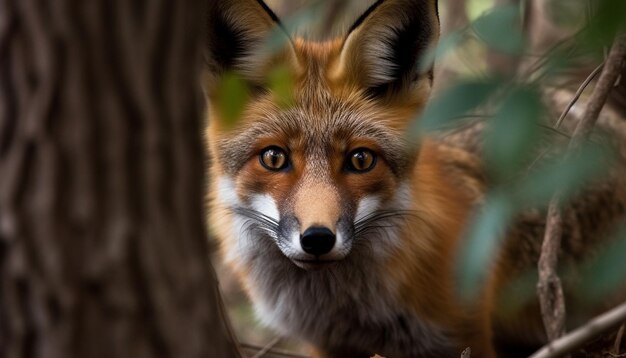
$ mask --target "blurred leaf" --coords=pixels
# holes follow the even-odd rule
[[[466,38],[464,34],[458,31],[452,31],[444,36],[440,39],[438,45],[434,48],[429,49],[424,55],[420,57],[419,69],[422,72],[428,71],[433,65],[436,59],[440,60],[448,54],[460,46]]]
[[[466,7],[468,11],[468,15],[470,19],[474,19],[480,16],[484,13],[489,10],[493,7],[493,0],[467,0]],[[453,0],[447,0],[450,1],[455,1]]]
[[[505,53],[514,55],[522,52],[524,43],[521,28],[521,18],[519,6],[510,5],[512,6],[499,6],[475,20],[472,25],[475,32],[480,39],[486,43],[489,47]]]
[[[536,72],[527,74],[527,79],[536,83],[541,84],[545,83],[549,77],[556,77],[566,75],[567,70],[571,70],[572,66],[576,66],[576,62],[577,56],[572,54],[569,48],[565,47],[565,48],[556,50],[545,58],[545,62],[540,66],[536,68]]]
[[[268,78],[269,87],[281,108],[287,108],[293,106],[294,100],[293,94],[294,88],[294,80],[292,74],[286,66],[277,66],[269,73]]]
[[[418,126],[418,130],[429,131],[440,129],[448,124],[452,121],[461,117],[469,111],[474,109],[483,104],[498,87],[500,82],[495,80],[487,81],[470,80],[458,84],[446,90],[441,94],[433,99],[427,107],[421,117]]]
[[[520,183],[513,189],[517,189],[514,193],[517,202],[526,206],[546,204],[558,190],[561,194],[563,201],[567,200],[575,191],[580,189],[585,183],[592,179],[604,176],[611,158],[611,153],[603,146],[590,142],[583,146],[575,153],[566,155],[564,159],[562,155],[545,163],[538,169],[532,172]]]
[[[605,299],[615,293],[626,288],[626,224],[621,227],[612,243],[607,247],[593,260],[589,263],[582,273],[582,279],[580,284],[581,294],[589,300],[594,301]]]
[[[486,132],[485,147],[485,156],[490,170],[496,179],[505,180],[518,172],[520,168],[526,164],[539,139],[540,129],[539,125],[542,114],[542,105],[540,95],[537,89],[532,87],[519,87],[510,92],[504,100],[498,111],[491,121],[489,128]]]
[[[239,120],[244,110],[249,98],[248,87],[245,81],[238,75],[232,72],[228,72],[223,75],[220,83],[218,99],[220,114],[222,118],[223,124],[226,128],[233,128]]]
[[[317,0],[304,3],[304,6],[299,7],[297,11],[286,18],[281,19],[284,26],[288,33],[298,33],[300,30],[305,29],[309,30],[315,27],[316,22],[319,22],[321,18],[325,18],[325,12],[326,8],[329,4],[324,2],[323,0]]]
[[[512,207],[508,199],[503,195],[493,194],[486,200],[486,204],[471,225],[467,238],[460,246],[458,253],[460,258],[457,269],[458,285],[458,290],[462,297],[466,299],[471,299],[475,298],[482,288],[487,273],[493,262],[498,245],[510,220],[513,213]]]
[[[547,13],[549,19],[553,21],[555,26],[578,29],[585,23],[587,11],[589,4],[589,0],[569,0],[565,1],[559,0],[552,0],[545,3],[544,11]]]

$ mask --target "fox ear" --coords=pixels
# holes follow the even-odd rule
[[[364,87],[372,94],[382,94],[403,89],[410,89],[423,81],[428,81],[429,87],[432,80],[432,70],[421,71],[419,61],[429,48],[435,45],[439,37],[439,25],[437,0],[378,0],[352,25],[344,42],[339,59],[338,70],[342,78]]]
[[[215,82],[224,72],[231,71],[236,72],[248,80],[255,81],[260,80],[265,73],[263,72],[275,61],[284,60],[288,56],[290,61],[295,61],[295,56],[290,38],[277,17],[267,5],[261,0],[210,0],[208,7],[208,32],[205,59],[208,68],[209,82]]]

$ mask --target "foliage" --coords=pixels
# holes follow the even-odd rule
[[[545,207],[552,196],[559,192],[565,201],[594,180],[605,176],[611,155],[606,146],[591,143],[570,156],[560,149],[562,141],[556,138],[545,143],[545,128],[555,125],[543,103],[543,93],[538,81],[547,82],[578,65],[577,61],[591,54],[597,53],[597,49],[609,46],[619,26],[624,23],[624,10],[616,16],[615,9],[624,7],[624,3],[617,4],[614,0],[596,2],[597,10],[589,19],[588,24],[568,39],[578,47],[563,46],[545,54],[539,66],[530,68],[531,72],[522,77],[516,74],[484,73],[480,76],[461,80],[434,99],[421,117],[421,130],[428,132],[437,124],[449,126],[450,121],[469,113],[485,115],[488,128],[485,132],[484,157],[493,184],[482,209],[477,215],[468,232],[469,239],[460,252],[461,259],[458,271],[461,293],[471,298],[479,289],[509,222],[520,212],[530,207]],[[442,42],[443,48],[437,50],[440,54],[451,49],[450,42],[462,47],[463,41],[477,41],[486,51],[507,54],[512,61],[527,61],[525,43],[522,28],[514,25],[520,23],[521,7],[501,6],[486,12],[461,31],[447,35]],[[596,259],[594,274],[601,273],[609,279],[596,282],[607,290],[623,276],[619,265],[613,265],[615,252],[608,251]],[[502,31],[508,25],[514,24],[512,31]],[[543,155],[547,151],[551,153],[549,160]]]

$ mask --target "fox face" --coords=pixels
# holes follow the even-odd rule
[[[401,213],[406,205],[406,190],[402,190],[408,159],[396,156],[409,150],[399,139],[400,133],[394,133],[378,125],[375,119],[368,120],[373,111],[364,112],[334,99],[328,95],[315,113],[307,106],[297,106],[289,110],[274,114],[270,120],[251,119],[245,130],[222,142],[223,156],[237,155],[243,157],[235,161],[240,164],[233,173],[219,176],[219,199],[227,205],[250,226],[239,229],[249,233],[238,236],[254,240],[259,246],[264,242],[253,237],[260,234],[272,238],[265,243],[274,245],[294,264],[305,269],[320,267],[343,259],[349,254],[358,236],[374,230],[368,226],[382,219],[382,214]],[[385,155],[389,152],[397,155]]]
[[[406,179],[413,160],[412,149],[404,140],[402,131],[388,128],[384,123],[384,109],[373,104],[335,97],[330,91],[322,90],[311,99],[301,87],[296,95],[296,104],[288,110],[279,110],[271,102],[271,98],[260,99],[262,114],[253,109],[244,116],[244,129],[226,135],[216,142],[220,163],[229,163],[218,177],[219,200],[231,208],[245,223],[239,230],[248,232],[237,236],[254,241],[256,245],[268,244],[276,246],[294,264],[305,269],[318,268],[345,258],[351,251],[360,236],[381,235],[380,231],[376,226],[403,215],[409,200]],[[378,252],[385,252],[393,242],[391,237],[383,237],[376,240],[368,240],[368,245],[380,246]],[[254,235],[269,236],[273,240],[257,240]]]
[[[215,202],[241,220],[238,237],[254,242],[249,247],[267,244],[275,246],[295,265],[304,269],[314,269],[342,260],[361,242],[377,246],[376,252],[385,253],[394,247],[393,234],[379,227],[386,221],[396,220],[406,214],[410,200],[408,181],[418,151],[405,140],[406,127],[423,105],[429,93],[432,79],[429,72],[419,73],[417,58],[436,40],[438,32],[435,1],[380,1],[357,21],[345,39],[319,43],[310,43],[300,39],[291,39],[282,29],[275,15],[264,4],[254,1],[217,1],[212,7],[214,26],[209,55],[210,81],[208,93],[211,105],[208,135],[214,162],[212,174],[215,179]],[[256,88],[236,127],[227,129],[220,123],[220,110],[215,85],[225,71],[235,71]],[[287,108],[263,84],[264,72],[276,64],[286,66],[295,80],[292,105]],[[283,46],[272,54],[265,53],[261,43],[273,31],[280,31],[278,37]],[[218,45],[228,38],[237,49],[228,59],[220,53],[228,44]],[[429,21],[414,18],[403,11],[408,8],[414,12],[431,14]],[[408,32],[420,30],[421,39],[403,38]],[[402,19],[396,28],[386,24],[385,18]],[[367,236],[378,236],[376,240],[358,239]],[[255,239],[260,235],[272,240]]]
[[[419,66],[419,59],[437,40],[440,27],[435,0],[378,0],[354,23],[345,37],[318,43],[290,36],[264,2],[253,0],[221,0],[210,3],[206,90],[209,106],[207,136],[210,158],[210,227],[219,241],[224,258],[239,275],[262,321],[285,334],[300,337],[336,356],[377,353],[436,356],[453,352],[443,329],[434,321],[418,319],[414,309],[402,308],[403,284],[394,279],[407,276],[396,264],[401,261],[418,262],[420,257],[433,256],[436,226],[437,219],[422,220],[423,213],[438,205],[434,193],[420,191],[432,175],[430,166],[416,164],[429,156],[428,150],[407,140],[407,129],[430,95],[433,71]],[[220,79],[232,71],[248,82],[249,99],[234,127],[224,121],[220,100]],[[293,79],[292,98],[289,105],[265,83],[267,75],[276,65],[287,69]],[[367,334],[352,327],[362,327],[366,321],[377,327]],[[422,236],[407,249],[407,237]]]

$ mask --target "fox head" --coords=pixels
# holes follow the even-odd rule
[[[274,13],[260,0],[213,0],[209,6],[206,92],[209,104],[209,122],[207,134],[211,166],[210,212],[212,229],[220,239],[228,257],[241,265],[272,260],[272,264],[309,270],[355,260],[356,250],[382,256],[397,247],[393,229],[413,200],[410,196],[411,178],[419,150],[406,141],[406,129],[429,97],[432,81],[432,70],[423,70],[418,61],[438,40],[439,26],[436,0],[377,0],[352,26],[344,37],[320,43],[292,37]],[[224,118],[219,84],[224,76],[234,72],[248,84],[248,100],[239,119],[233,127]],[[266,77],[277,65],[286,69],[293,80],[291,105],[285,106],[267,84]]]

